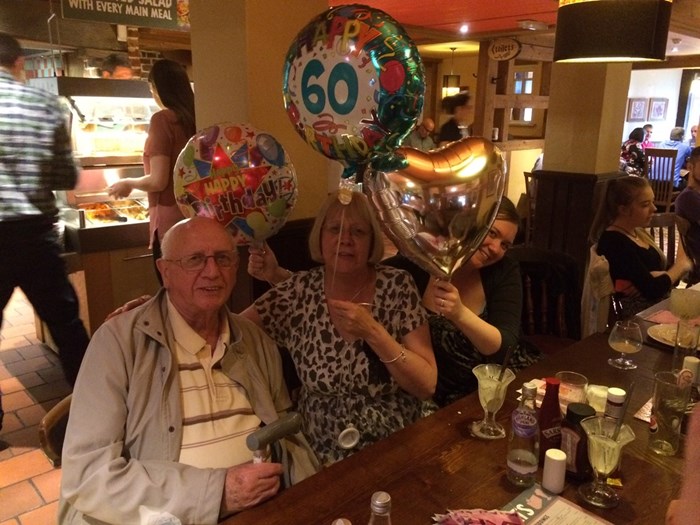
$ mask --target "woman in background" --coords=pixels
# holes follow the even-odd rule
[[[665,255],[644,228],[649,226],[652,216],[656,211],[654,204],[654,193],[647,179],[640,177],[622,177],[609,182],[605,197],[602,201],[591,229],[591,242],[597,245],[597,253],[608,260],[611,277],[625,317],[634,315],[669,295],[671,290],[684,274],[692,268],[692,264],[680,245],[675,263],[668,269]]]
[[[644,171],[644,153],[641,144],[645,136],[644,129],[639,127],[632,130],[629,135],[628,140],[622,144],[621,149],[620,159],[624,166],[624,170],[630,175],[642,176]]]
[[[455,95],[446,97],[442,101],[442,109],[452,115],[450,119],[442,125],[439,132],[437,141],[440,148],[445,145],[469,136],[469,128],[467,120],[469,113],[469,107],[470,95],[468,91],[463,91]]]
[[[151,118],[143,156],[145,176],[123,179],[109,187],[109,194],[116,198],[127,198],[134,189],[148,192],[150,231],[150,244],[155,261],[161,256],[160,241],[165,233],[176,223],[184,218],[176,203],[173,185],[173,172],[177,157],[190,138],[196,131],[195,119],[194,96],[185,67],[171,60],[164,59],[154,62],[148,80],[154,98],[161,110],[155,113]]]

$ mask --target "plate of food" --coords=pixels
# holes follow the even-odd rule
[[[675,346],[675,342],[677,329],[677,323],[666,323],[662,324],[657,324],[650,327],[647,331],[647,335],[652,339],[663,344],[671,346]]]

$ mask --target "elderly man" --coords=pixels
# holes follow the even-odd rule
[[[405,140],[403,145],[424,151],[428,151],[435,148],[436,145],[431,135],[435,128],[435,122],[430,118],[425,118],[418,126],[417,128],[413,130]]]
[[[64,447],[59,524],[130,523],[215,524],[225,515],[256,505],[278,493],[281,473],[289,466],[294,482],[313,473],[318,465],[301,433],[283,439],[285,455],[292,465],[272,462],[250,463],[253,455],[246,447],[246,437],[261,425],[273,422],[291,405],[283,379],[280,356],[273,342],[252,323],[227,311],[224,305],[235,283],[238,257],[232,237],[221,225],[210,219],[196,217],[176,224],[162,239],[163,257],[156,262],[164,280],[164,289],[146,303],[105,322],[93,336],[75,386]]]
[[[674,190],[680,190],[684,189],[686,185],[686,181],[681,175],[681,170],[685,169],[687,161],[690,156],[691,150],[690,146],[683,142],[685,131],[683,127],[674,127],[671,131],[669,140],[662,142],[659,146],[659,148],[677,149],[674,177]]]

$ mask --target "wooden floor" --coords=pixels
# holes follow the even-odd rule
[[[38,341],[35,335],[33,310],[21,292],[17,289],[3,313],[4,321],[0,334],[0,390],[5,414],[0,436],[0,525],[55,525],[61,470],[53,467],[39,447],[37,427],[44,414],[70,391],[55,353]]]

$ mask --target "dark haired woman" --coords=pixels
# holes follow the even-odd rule
[[[467,119],[469,115],[469,107],[470,96],[468,91],[464,91],[455,95],[446,97],[442,101],[442,109],[453,116],[448,121],[441,126],[438,136],[438,146],[441,147],[453,142],[469,136]]]
[[[423,303],[430,312],[429,321],[432,344],[438,369],[437,387],[433,398],[437,405],[444,406],[476,390],[478,385],[472,369],[479,364],[491,362],[502,363],[506,350],[511,346],[515,348],[508,367],[519,371],[542,358],[540,351],[521,337],[522,285],[518,262],[506,255],[517,234],[520,218],[512,201],[503,196],[495,219],[485,239],[471,258],[455,271],[450,281],[436,279],[401,255],[387,259],[384,263],[410,271],[423,298]]]
[[[642,127],[638,127],[633,129],[629,135],[628,140],[622,144],[621,149],[620,159],[624,166],[624,170],[630,175],[642,176],[644,169],[644,153],[642,147],[642,143],[645,137],[645,133]]]
[[[191,136],[196,132],[194,101],[194,94],[185,68],[172,60],[163,59],[154,62],[148,79],[154,99],[161,110],[152,115],[144,148],[144,176],[120,180],[109,188],[109,194],[116,198],[125,198],[135,189],[148,192],[150,231],[150,246],[153,250],[154,260],[160,257],[160,240],[168,229],[184,218],[176,203],[173,186],[173,169],[178,156]]]

